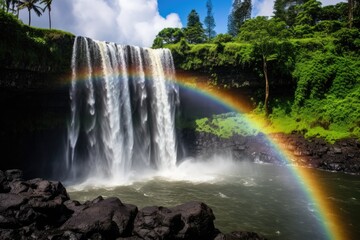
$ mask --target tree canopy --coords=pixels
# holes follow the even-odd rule
[[[213,14],[213,7],[212,2],[211,0],[207,0],[206,6],[207,8],[207,15],[205,18],[204,23],[206,27],[205,30],[206,35],[208,40],[209,40],[215,37],[216,36],[216,32],[214,30],[216,25],[215,22]]]
[[[244,0],[243,2],[240,0],[234,0],[232,5],[232,9],[231,12],[228,17],[228,33],[231,35],[236,36],[239,32],[239,30],[241,26],[246,20],[251,18],[252,5],[251,0]]]
[[[198,13],[194,10],[192,10],[188,16],[187,21],[187,26],[184,30],[184,32],[186,40],[190,43],[201,43],[205,41],[205,31],[204,31],[202,23],[201,24],[200,19]]]

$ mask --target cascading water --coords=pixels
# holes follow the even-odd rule
[[[72,78],[70,91],[71,109],[71,116],[68,128],[68,156],[66,164],[67,169],[73,178],[84,177],[98,177],[125,181],[133,169],[141,169],[152,168],[164,170],[172,168],[176,166],[177,149],[175,131],[175,112],[179,97],[177,87],[171,80],[174,76],[174,66],[171,51],[164,49],[156,50],[96,41],[82,37],[77,37],[74,43],[72,61]]]

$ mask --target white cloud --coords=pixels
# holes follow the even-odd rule
[[[71,0],[62,0],[60,1],[54,1],[52,9],[53,27],[69,31],[77,35],[87,36],[99,40],[110,41],[125,44],[144,46],[151,46],[153,40],[158,32],[166,27],[182,27],[180,19],[178,15],[173,13],[163,18],[159,13],[157,0]],[[43,27],[47,27],[47,17],[34,18],[33,25]],[[27,15],[23,10],[21,17],[27,23]]]
[[[272,16],[273,14],[273,12],[274,0],[255,0],[253,4],[255,7],[254,6],[254,11],[256,16]]]
[[[253,2],[254,8],[254,12],[255,16],[272,16],[273,14],[273,12],[274,0],[256,0]],[[322,6],[333,5],[334,5],[340,2],[345,2],[345,0],[320,0],[321,3],[322,1]]]

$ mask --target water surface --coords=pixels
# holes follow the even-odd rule
[[[116,182],[108,182],[100,180],[93,180],[87,184],[73,186],[69,188],[71,198],[81,201],[90,200],[100,195],[106,197],[115,196],[120,198],[123,202],[135,204],[140,208],[145,206],[158,205],[170,207],[189,201],[202,201],[208,204],[213,210],[216,217],[215,224],[222,232],[230,232],[236,230],[255,231],[271,239],[327,239],[321,224],[322,220],[319,216],[316,206],[306,196],[301,186],[295,179],[292,172],[286,167],[246,162],[236,163],[230,160],[214,159],[205,163],[186,162],[173,171],[158,172],[154,174],[145,173],[141,176],[136,176],[135,180],[121,186],[116,186]],[[344,226],[354,239],[360,235],[359,223],[360,219],[360,177],[314,170],[309,170],[319,180],[319,184],[327,189],[325,198],[335,203],[334,213],[345,219]]]

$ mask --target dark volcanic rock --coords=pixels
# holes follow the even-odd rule
[[[215,228],[213,222],[215,218],[211,209],[206,204],[198,202],[189,202],[172,208],[156,207],[147,207],[140,210],[135,220],[134,227],[134,234],[143,239],[205,239],[213,239],[215,232]]]
[[[0,195],[0,213],[3,212],[4,212],[10,209],[15,209],[19,208],[20,205],[26,202],[26,198],[20,195],[16,194],[9,193],[5,194],[3,193],[1,194]]]
[[[184,204],[183,204],[173,208],[172,210],[177,213],[181,213],[181,218],[185,225],[181,231],[176,235],[181,239],[208,239],[212,238],[215,230],[213,221],[216,219],[212,211],[206,204],[199,202],[189,202]]]
[[[135,206],[122,204],[120,200],[116,198],[110,198],[103,200],[99,201],[80,211],[69,219],[62,225],[61,229],[66,230],[74,230],[83,233],[90,237],[94,233],[99,233],[107,239],[114,239],[117,237],[123,236],[125,237],[131,235],[133,221],[137,212],[137,208]]]
[[[174,236],[184,227],[184,223],[181,219],[181,214],[172,212],[170,209],[162,207],[154,207],[146,207],[140,210],[135,219],[134,224],[134,229],[133,231],[135,235],[142,239],[174,239]]]
[[[117,198],[111,198],[105,199],[100,196],[91,201],[86,202],[82,204],[77,201],[70,200],[66,190],[60,182],[49,181],[38,178],[26,181],[21,180],[21,171],[16,170],[4,172],[0,171],[0,189],[8,188],[8,192],[0,194],[0,239],[20,239],[63,240],[67,239],[76,240],[124,239],[131,240],[157,239],[182,240],[243,239],[264,239],[256,238],[257,234],[239,232],[228,234],[221,234],[214,226],[215,217],[212,211],[206,204],[199,202],[189,202],[172,208],[158,207],[146,207],[138,211],[136,206],[129,204],[124,204]]]
[[[21,170],[15,169],[11,169],[13,170],[7,170],[5,173],[8,181],[21,180],[22,180],[22,178],[23,174]]]

